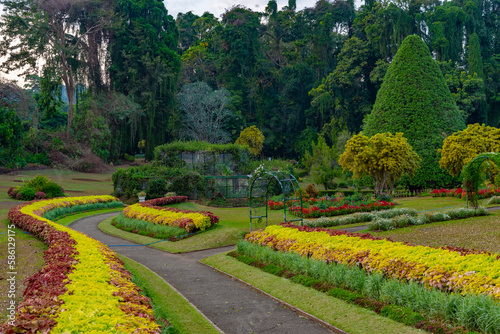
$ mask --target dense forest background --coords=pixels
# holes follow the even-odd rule
[[[276,1],[270,1],[263,12],[256,12],[239,5],[226,10],[220,20],[208,12],[200,16],[187,12],[173,18],[161,0],[2,0],[5,10],[0,26],[2,37],[0,55],[6,57],[0,68],[5,71],[23,68],[28,84],[24,89],[4,79],[0,84],[0,135],[3,149],[0,155],[0,165],[15,167],[30,163],[72,164],[74,168],[84,170],[99,160],[110,162],[142,151],[151,160],[155,146],[180,139],[208,141],[214,143],[234,142],[245,128],[254,125],[265,135],[262,156],[301,159],[320,134],[332,148],[343,145],[352,135],[362,130],[364,117],[371,112],[387,69],[403,40],[410,35],[417,35],[425,42],[444,75],[450,91],[466,124],[479,123],[499,127],[500,118],[500,0],[457,0],[444,2],[431,0],[366,1],[356,11],[353,1],[318,1],[314,7],[298,11],[294,0],[279,11]]]

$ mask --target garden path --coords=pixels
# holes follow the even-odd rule
[[[199,262],[203,258],[233,249],[234,246],[182,254],[172,254],[148,247],[140,246],[131,242],[104,233],[98,229],[98,223],[118,213],[110,213],[80,219],[71,224],[71,228],[84,233],[111,247],[112,250],[144,265],[155,272],[176,289],[205,315],[210,320],[225,333],[304,333],[311,334],[331,332],[316,322],[300,316],[280,303],[261,294],[241,283],[217,272]]]

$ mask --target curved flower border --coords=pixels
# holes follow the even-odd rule
[[[159,198],[139,203],[130,206],[124,209],[123,213],[127,218],[138,219],[158,224],[184,228],[188,233],[197,230],[204,230],[211,227],[219,222],[219,218],[212,213],[207,211],[202,211],[184,210],[167,207],[161,207],[164,205],[180,203],[187,201],[187,196],[175,196],[169,197]]]
[[[30,232],[36,237],[50,245],[44,256],[45,265],[38,273],[27,279],[28,285],[24,293],[24,300],[18,307],[14,327],[7,322],[0,327],[0,331],[6,333],[26,332],[31,333],[64,333],[70,331],[89,332],[138,333],[159,333],[159,326],[155,321],[148,299],[139,293],[139,288],[132,283],[131,276],[125,269],[122,263],[108,247],[90,237],[41,217],[46,212],[55,208],[101,202],[119,201],[114,196],[90,196],[86,197],[60,198],[29,202],[15,207],[8,212],[9,220],[21,228]]]
[[[437,288],[445,291],[456,292],[464,294],[473,293],[489,294],[498,300],[500,296],[500,255],[486,252],[449,247],[435,248],[424,246],[417,246],[374,237],[369,234],[350,233],[336,230],[328,230],[319,228],[297,227],[290,224],[284,224],[280,226],[270,226],[263,230],[255,231],[247,235],[245,239],[251,243],[263,245],[275,250],[285,252],[295,252],[303,256],[325,261],[354,265],[358,265],[370,272],[382,272],[387,276],[403,280],[421,282],[424,286]]]

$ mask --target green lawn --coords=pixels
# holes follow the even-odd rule
[[[426,332],[399,323],[378,315],[374,312],[342,301],[310,288],[294,283],[287,279],[283,278],[264,272],[259,269],[249,266],[231,257],[227,256],[223,253],[202,260],[202,262],[243,280],[271,295],[292,305],[312,315],[348,332],[353,334],[357,333],[361,334],[372,333],[401,334],[424,333]]]

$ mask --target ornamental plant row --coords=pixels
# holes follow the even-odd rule
[[[298,253],[302,256],[324,261],[352,265],[359,265],[369,272],[379,272],[389,277],[407,281],[418,282],[429,288],[434,287],[441,290],[466,294],[481,294],[490,295],[496,299],[500,299],[500,255],[486,252],[450,248],[435,248],[423,246],[417,246],[373,237],[369,234],[350,233],[342,231],[321,229],[322,228],[297,227],[291,224],[284,224],[280,226],[270,226],[263,230],[255,231],[247,235],[245,239],[251,243],[264,245],[277,251]]]
[[[158,206],[162,205],[178,203],[188,200],[186,196],[176,196],[174,197],[169,197],[156,199],[135,204],[128,207],[123,210],[124,216],[131,219],[138,219],[158,224],[182,228],[189,232],[201,230],[202,231],[218,223],[219,218],[210,212],[204,211],[200,211],[184,210],[173,208]]]
[[[333,206],[322,210],[319,206],[312,206],[308,208],[302,208],[302,213],[304,218],[311,218],[328,217],[349,214],[357,212],[368,212],[378,210],[385,210],[394,207],[395,203],[385,201],[381,201],[368,204],[353,205],[345,204],[337,207]],[[289,211],[295,215],[300,216],[301,207],[290,207]]]
[[[159,333],[160,326],[156,323],[148,299],[140,294],[139,288],[132,283],[131,276],[125,269],[122,263],[107,246],[81,233],[55,223],[42,217],[44,213],[55,208],[94,203],[118,201],[113,196],[87,196],[89,197],[58,198],[47,200],[29,202],[15,207],[9,211],[8,217],[11,222],[46,242],[49,246],[44,256],[45,264],[40,272],[27,279],[28,285],[24,293],[24,299],[17,309],[15,321],[4,323],[0,329],[2,333],[36,332],[67,333],[71,332],[86,333]]]
[[[455,197],[465,199],[467,194],[465,189],[460,188],[452,189],[446,189],[440,188],[442,189],[433,189],[430,193],[432,197]],[[500,187],[495,187],[491,185],[486,188],[480,189],[478,192],[478,198],[480,199],[489,198],[493,196],[497,196],[500,195]]]

